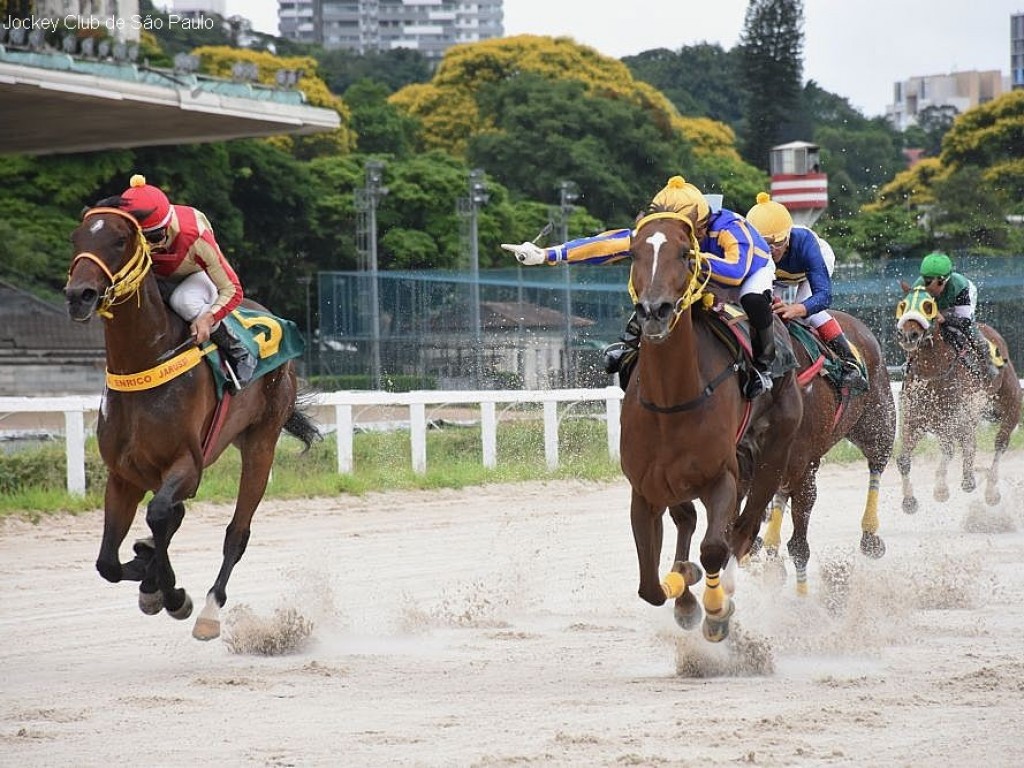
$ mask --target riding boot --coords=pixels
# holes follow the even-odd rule
[[[640,341],[641,329],[635,311],[629,319],[619,341],[609,344],[603,351],[605,373],[612,374],[620,371],[624,364],[636,356]]]
[[[841,333],[826,343],[833,352],[839,357],[843,368],[840,385],[854,391],[866,391],[869,385],[862,374],[848,339],[844,333]]]
[[[743,393],[746,398],[752,400],[759,395],[772,389],[773,384],[770,372],[771,366],[775,359],[775,345],[773,319],[770,300],[767,294],[748,294],[741,297],[740,302],[748,317],[751,327],[751,342],[753,362]]]
[[[982,378],[994,379],[999,373],[991,358],[989,342],[976,322],[971,322],[966,329],[966,335],[974,353],[977,363],[977,375]]]
[[[237,380],[237,388],[232,381],[232,388],[237,392],[241,390],[252,380],[258,361],[250,351],[225,323],[221,321],[210,334],[210,339],[227,358]]]

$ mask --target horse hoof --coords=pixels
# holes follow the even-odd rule
[[[184,601],[178,609],[174,610],[167,609],[168,614],[173,618],[177,620],[183,620],[187,619],[191,616],[193,609],[193,604],[190,597],[186,592]]]
[[[727,638],[729,634],[729,621],[735,610],[734,604],[730,601],[727,607],[718,615],[707,614],[702,625],[702,632],[703,636],[708,642],[717,643],[721,642]]]
[[[910,515],[916,514],[918,510],[918,502],[915,496],[904,497],[902,504],[903,513]]]
[[[200,616],[196,621],[191,635],[198,640],[207,641],[218,638],[220,634],[220,624],[219,620],[208,619]]]
[[[987,491],[985,495],[985,501],[988,506],[995,506],[999,504],[1001,500],[1001,493],[997,490],[992,491]]]
[[[861,553],[873,559],[880,559],[886,553],[886,547],[884,541],[876,534],[864,532],[860,543]]]
[[[977,487],[977,483],[974,477],[964,478],[961,485],[962,490],[969,493],[974,491]]]
[[[691,591],[688,591],[674,601],[674,618],[677,624],[681,629],[689,631],[695,628],[702,618],[702,609],[696,597]]]
[[[164,608],[164,601],[162,593],[158,591],[152,593],[140,591],[138,601],[139,607],[142,612],[147,615],[156,615]]]
[[[950,494],[948,488],[936,488],[933,495],[935,501],[940,502],[945,502],[949,500]]]

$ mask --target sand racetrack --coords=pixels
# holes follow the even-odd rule
[[[733,637],[718,647],[674,627],[670,607],[653,608],[636,597],[636,558],[628,521],[628,484],[546,483],[265,503],[257,513],[248,551],[229,584],[228,611],[236,641],[191,639],[191,623],[139,612],[135,584],[107,584],[94,570],[102,513],[0,523],[0,766],[220,765],[239,766],[630,766],[1024,766],[1024,512],[1024,453],[1003,460],[1003,503],[980,514],[979,493],[965,495],[954,483],[950,502],[931,500],[931,464],[918,459],[913,476],[923,509],[913,517],[900,512],[898,474],[891,466],[882,481],[881,532],[889,550],[880,561],[867,561],[856,551],[867,471],[862,465],[826,466],[819,475],[819,498],[811,528],[810,596],[796,597],[792,577],[779,587],[757,561],[739,572]],[[171,550],[178,577],[199,606],[216,573],[227,507],[193,504]],[[287,634],[289,614],[314,623],[308,645],[289,655],[260,655],[242,641],[248,613]],[[842,611],[825,608],[841,581],[850,589]],[[128,541],[144,534],[139,519]]]

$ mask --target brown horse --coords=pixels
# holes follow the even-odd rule
[[[906,353],[906,371],[900,398],[901,428],[901,449],[897,462],[902,477],[903,511],[911,515],[919,509],[910,478],[912,455],[920,439],[929,432],[937,437],[941,452],[934,491],[935,501],[948,501],[947,469],[957,446],[962,452],[961,488],[969,493],[976,488],[974,468],[977,446],[977,425],[984,419],[998,424],[992,463],[987,475],[985,499],[990,506],[999,503],[998,472],[999,462],[1020,419],[1022,400],[1020,381],[1009,358],[1006,342],[993,327],[977,324],[1002,362],[997,375],[993,380],[984,380],[969,370],[964,355],[950,341],[952,329],[947,329],[935,302],[922,286],[911,288],[903,283],[906,295],[897,308],[897,340]]]
[[[165,608],[174,619],[188,619],[193,603],[185,590],[177,587],[168,552],[170,543],[185,514],[185,500],[195,496],[204,470],[232,443],[241,451],[242,469],[234,515],[225,533],[222,565],[192,632],[194,637],[208,641],[220,634],[219,610],[225,604],[227,582],[248,543],[252,516],[264,493],[282,428],[309,445],[320,436],[316,427],[297,407],[297,380],[291,360],[266,374],[234,397],[214,443],[203,448],[218,403],[210,367],[204,362],[154,388],[131,391],[105,390],[97,428],[100,453],[108,469],[104,503],[104,528],[96,567],[107,581],[140,581],[139,606],[144,613],[154,614]],[[128,375],[155,370],[170,349],[187,344],[190,329],[163,301],[145,240],[135,218],[119,209],[98,207],[88,210],[71,236],[75,254],[65,290],[70,318],[83,323],[96,314],[103,316],[108,375]],[[135,559],[121,563],[118,549],[128,533],[145,492],[153,491],[145,517],[153,536],[135,543]]]
[[[734,606],[720,578],[731,557],[739,560],[749,551],[767,505],[779,484],[803,409],[793,370],[776,380],[774,389],[750,402],[743,398],[736,373],[740,361],[713,329],[702,304],[710,274],[694,236],[694,221],[682,214],[658,211],[640,220],[632,238],[630,278],[642,334],[638,363],[626,389],[621,414],[621,466],[632,487],[631,523],[639,561],[639,597],[656,606],[673,597],[675,620],[685,630],[694,627],[701,618],[701,608],[689,588],[701,579],[702,569],[688,559],[697,516],[694,500],[699,499],[706,510],[707,528],[699,550],[705,575],[703,636],[715,643],[727,637]],[[657,574],[663,535],[662,519],[667,508],[677,528],[674,564],[663,582]],[[745,506],[741,515],[739,502],[749,492]]]
[[[817,497],[816,474],[824,455],[844,437],[855,445],[867,460],[869,472],[868,492],[862,519],[860,549],[867,556],[879,559],[885,552],[884,542],[878,535],[878,497],[880,478],[892,455],[896,428],[896,413],[890,380],[879,343],[863,322],[843,312],[830,310],[850,341],[854,344],[866,368],[869,387],[866,392],[852,394],[846,389],[840,390],[824,373],[822,356],[813,360],[801,343],[793,344],[801,371],[798,378],[803,396],[803,415],[798,438],[792,447],[781,490],[773,500],[764,538],[766,553],[770,560],[777,557],[783,512],[787,501],[791,502],[793,533],[787,545],[796,573],[798,594],[807,592],[807,566],[810,555],[807,533],[810,514]]]

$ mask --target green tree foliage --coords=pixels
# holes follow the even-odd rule
[[[803,15],[803,0],[750,0],[740,41],[740,73],[747,86],[743,149],[743,157],[757,168],[767,168],[771,146],[807,136],[807,127],[802,124],[801,91],[802,87]]]
[[[741,124],[743,117],[742,99],[739,95],[745,93],[746,87],[739,73],[739,55],[735,50],[726,52],[719,44],[701,43],[674,52],[664,48],[651,50],[622,59],[636,78],[656,87],[672,102],[682,115],[705,117],[736,127]]]
[[[351,126],[357,137],[356,148],[360,154],[387,154],[403,157],[411,153],[417,144],[420,128],[420,122],[388,102],[389,91],[385,85],[369,78],[354,82],[345,92],[344,98],[351,111]]]
[[[685,143],[668,139],[643,113],[627,103],[590,96],[582,83],[525,74],[517,78],[499,81],[482,87],[477,98],[482,120],[495,127],[470,139],[468,157],[471,165],[479,165],[520,195],[530,199],[555,202],[560,180],[574,180],[582,192],[580,202],[590,213],[616,226],[626,225],[668,177],[692,166],[690,151]]]
[[[404,48],[361,54],[341,49],[325,51],[321,50],[313,52],[319,64],[319,72],[332,92],[339,94],[347,92],[352,85],[362,80],[372,80],[383,85],[390,94],[410,84],[428,82],[432,74],[429,62],[420,52]]]
[[[908,148],[918,148],[924,150],[924,155],[930,157],[937,157],[941,151],[942,140],[951,127],[959,114],[959,110],[949,105],[942,106],[928,106],[918,114],[917,124],[909,127],[904,132],[904,146]]]

